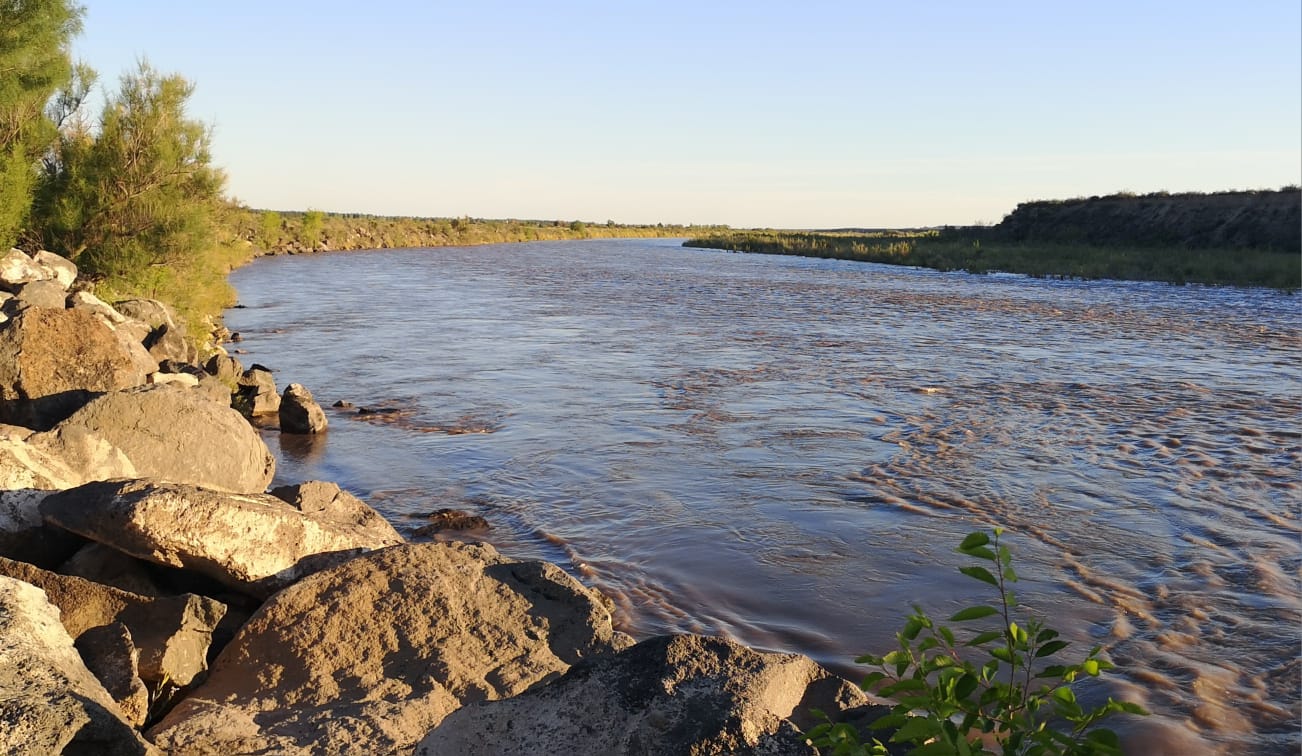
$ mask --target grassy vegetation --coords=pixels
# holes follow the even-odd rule
[[[580,221],[504,219],[500,220],[459,217],[428,218],[380,216],[364,214],[330,214],[315,210],[303,212],[283,212],[232,206],[228,214],[227,226],[232,237],[252,245],[257,254],[276,254],[318,251],[453,246],[564,239],[675,237],[726,231],[726,227],[666,225],[626,225],[609,221],[604,224],[591,224]]]
[[[841,259],[930,268],[945,271],[963,270],[973,273],[1006,272],[1042,277],[1134,280],[1266,287],[1297,291],[1302,283],[1302,259],[1297,252],[1251,249],[1190,249],[1176,246],[1094,245],[1079,243],[1028,242],[993,240],[984,229],[953,229],[947,230],[853,233],[841,232],[731,231],[692,238],[684,245],[747,252]]]

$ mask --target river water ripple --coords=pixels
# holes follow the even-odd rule
[[[335,254],[261,259],[231,275],[244,307],[227,312],[227,326],[243,335],[241,360],[276,369],[278,383],[304,382],[326,406],[338,399],[403,411],[373,423],[334,409],[325,439],[265,436],[281,462],[278,480],[331,479],[358,493],[409,534],[436,508],[455,507],[485,516],[494,526],[485,537],[510,556],[551,559],[616,600],[621,627],[638,636],[678,630],[727,635],[759,647],[804,652],[850,676],[856,654],[888,651],[911,602],[940,615],[990,597],[958,572],[953,547],[971,528],[1005,526],[1023,579],[1018,597],[1084,650],[1101,643],[1123,672],[1085,695],[1121,695],[1152,708],[1154,718],[1117,727],[1141,750],[1296,754],[1299,748],[1302,533],[1300,502],[1302,309],[1298,297],[1267,292],[1135,283],[1041,281],[680,248],[673,241],[620,240]]]

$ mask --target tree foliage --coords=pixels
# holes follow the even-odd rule
[[[48,167],[37,206],[44,245],[77,261],[81,268],[94,276],[128,278],[146,275],[152,267],[184,265],[189,258],[207,253],[216,243],[215,215],[221,207],[224,174],[211,164],[208,126],[186,116],[186,104],[194,86],[179,75],[162,75],[143,60],[136,70],[122,77],[120,90],[108,99],[96,131],[74,125],[64,130]]]
[[[0,4],[0,249],[13,245],[28,216],[36,181],[38,161],[56,137],[56,127],[44,111],[52,95],[68,82],[72,69],[69,51],[70,41],[80,30],[83,9],[67,0],[2,0]]]

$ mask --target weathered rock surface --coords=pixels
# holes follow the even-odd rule
[[[124,718],[99,681],[88,670],[60,622],[58,610],[50,604],[39,588],[18,580],[0,577],[0,724],[0,752],[15,754],[103,754],[107,756],[130,756],[157,753]]]
[[[189,360],[192,348],[187,342],[183,331],[176,326],[164,324],[153,330],[144,340],[144,346],[152,357],[160,362],[170,360],[184,362]]]
[[[230,386],[234,386],[243,373],[243,368],[238,359],[223,353],[218,353],[212,355],[206,362],[204,366],[205,371]]]
[[[129,629],[119,621],[109,624],[89,629],[76,638],[74,644],[87,667],[103,686],[106,691],[118,706],[126,720],[135,727],[142,727],[147,719],[149,708],[149,692],[138,674],[139,651],[134,645]]]
[[[34,260],[19,249],[12,249],[0,259],[0,288],[11,292],[23,284],[40,280],[47,280],[53,276],[52,271],[45,267],[37,264]]]
[[[276,388],[273,373],[258,366],[252,366],[239,377],[232,401],[232,406],[246,417],[278,413],[281,400]]]
[[[612,630],[607,602],[552,564],[506,560],[488,546],[459,544],[410,544],[374,552],[311,576],[266,601],[215,662],[209,678],[149,732],[152,740],[167,751],[200,754],[271,752],[280,753],[405,753],[446,715],[468,702],[512,696],[553,677],[581,660],[622,646],[626,638]]]
[[[67,301],[67,308],[72,309],[87,310],[100,316],[109,326],[117,326],[127,321],[127,317],[123,315],[110,305],[88,291],[78,291],[69,295]]]
[[[757,652],[729,640],[680,635],[652,638],[618,654],[585,661],[554,682],[511,699],[473,703],[451,714],[418,745],[416,755],[456,754],[463,756],[538,755],[561,753],[678,754],[815,754],[800,732],[813,724],[807,711],[812,706],[831,713],[865,704],[865,698],[855,685],[835,677],[805,656]]]
[[[146,299],[133,299],[116,302],[114,306],[116,310],[127,317],[144,323],[152,330],[165,325],[175,329],[177,327],[178,321],[172,310],[165,304],[156,300]]]
[[[166,372],[161,371],[152,373],[148,377],[148,382],[155,385],[164,384],[172,385],[187,388],[194,388],[198,387],[200,383],[200,379],[192,374],[180,372]]]
[[[52,279],[56,281],[66,290],[71,287],[78,275],[77,266],[69,260],[51,252],[42,250],[37,252],[32,257],[33,262],[38,266],[48,271]]]
[[[24,311],[0,329],[0,420],[45,430],[87,402],[93,392],[107,392],[140,385],[146,377],[110,328],[92,313],[82,310],[32,308]]]
[[[299,434],[313,434],[325,432],[328,422],[323,410],[306,387],[296,383],[288,385],[280,401],[279,412],[281,432]]]
[[[94,399],[60,424],[57,430],[80,428],[92,431],[122,451],[134,465],[139,475],[238,493],[264,491],[274,475],[275,460],[257,433],[237,412],[208,400],[194,391],[168,385],[153,385],[107,394]]]
[[[232,494],[194,486],[145,480],[121,480],[90,484],[46,497],[39,509],[49,522],[138,558],[158,564],[192,570],[251,596],[265,597],[305,575],[363,552],[403,542],[390,525],[386,530],[371,522],[361,527],[352,515],[338,518],[327,513],[306,514],[267,494]]]
[[[45,526],[38,509],[39,504],[50,491],[73,487],[92,480],[135,475],[135,470],[125,456],[102,439],[84,430],[70,429],[64,432],[37,433],[15,426],[0,426],[0,555],[51,567],[76,549],[80,539],[65,532]]]
[[[0,558],[0,575],[30,583],[43,590],[51,603],[60,608],[60,620],[68,635],[74,638],[93,628],[120,622],[130,630],[134,644],[139,651],[139,674],[144,681],[155,686],[166,679],[177,685],[186,685],[207,668],[206,660],[213,630],[227,609],[222,603],[210,598],[191,594],[171,597],[144,597],[80,578],[42,570],[32,565]]]
[[[30,282],[17,287],[14,300],[22,306],[61,310],[66,308],[67,288],[55,279]]]
[[[425,515],[431,522],[415,530],[414,536],[431,537],[442,531],[453,530],[486,530],[490,528],[488,521],[481,516],[454,509],[444,508]]]
[[[323,517],[335,522],[356,528],[378,540],[393,543],[402,543],[402,537],[386,519],[364,502],[332,482],[318,481],[309,481],[302,483],[274,488],[269,493],[305,514]]]
[[[150,573],[146,563],[103,544],[91,542],[82,547],[54,570],[63,575],[78,577],[145,597],[163,596],[165,592]]]

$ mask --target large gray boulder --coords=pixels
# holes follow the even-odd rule
[[[118,622],[127,627],[139,652],[139,675],[145,682],[156,688],[165,681],[178,686],[187,685],[207,668],[207,655],[213,632],[226,610],[225,605],[213,599],[192,594],[164,597],[145,597],[80,578],[47,571],[25,563],[0,558],[0,575],[29,583],[43,589],[50,602],[60,609],[60,620],[69,636],[77,638],[90,629]]]
[[[41,589],[18,580],[0,577],[0,752],[12,754],[102,754],[106,756],[128,756],[157,753],[123,717],[117,705],[85,665],[59,620],[59,610],[49,603]]]
[[[806,656],[758,652],[726,639],[682,635],[651,638],[616,655],[593,659],[571,668],[560,680],[509,699],[474,703],[452,713],[417,746],[416,756],[455,754],[459,756],[544,756],[557,753],[680,754],[816,754],[801,732],[816,723],[807,710],[814,707],[833,714],[868,703],[859,688],[827,671]]]
[[[84,310],[30,308],[20,313],[0,329],[0,421],[44,430],[58,422],[86,403],[93,393],[114,391],[143,384],[145,375],[113,331],[95,315]]]
[[[314,571],[367,551],[402,543],[403,538],[374,512],[363,526],[352,512],[342,517],[325,512],[305,513],[267,494],[233,494],[188,485],[145,480],[122,480],[93,483],[49,496],[39,506],[46,521],[140,559],[200,573],[248,595],[264,597]]]
[[[294,383],[287,386],[281,399],[279,410],[280,430],[285,433],[300,434],[315,434],[325,432],[328,422],[324,412],[309,390],[301,384]]]
[[[57,281],[66,290],[72,286],[78,275],[77,266],[69,260],[51,252],[42,250],[35,253],[32,257],[33,263],[49,272],[51,279]]]
[[[311,576],[275,595],[258,610],[214,663],[209,678],[148,733],[152,741],[170,752],[205,754],[250,753],[306,754],[329,753],[405,753],[448,713],[469,702],[513,696],[557,676],[575,662],[619,648],[626,639],[612,629],[608,602],[550,563],[509,561],[489,546],[445,543],[404,545],[371,553]]]
[[[21,250],[14,248],[0,258],[0,289],[12,292],[22,285],[33,281],[48,280],[53,277],[53,272],[45,266],[41,266]]]
[[[93,432],[122,451],[142,476],[237,493],[259,493],[265,490],[274,475],[275,460],[258,434],[237,412],[213,402],[191,390],[160,384],[107,394],[94,399],[58,425],[58,430],[80,428]]]
[[[15,294],[15,301],[6,304],[13,312],[26,307],[32,307],[52,309],[65,309],[66,305],[67,292],[66,287],[56,280],[55,279],[35,281],[17,286]]]

